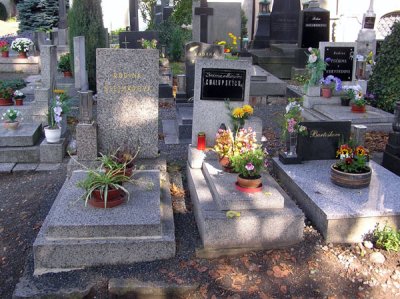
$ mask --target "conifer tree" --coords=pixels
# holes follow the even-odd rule
[[[50,30],[54,27],[58,27],[59,15],[58,17],[59,9],[59,0],[27,0],[23,1],[20,1],[17,5],[19,25],[19,32],[32,31],[36,31],[41,30],[46,31]]]

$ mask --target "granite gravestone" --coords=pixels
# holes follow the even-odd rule
[[[194,93],[194,82],[195,68],[195,64],[198,58],[217,59],[224,59],[224,46],[214,45],[198,42],[190,42],[185,45],[185,57],[186,79],[186,92],[188,98],[193,97]]]
[[[321,56],[328,64],[324,73],[324,77],[331,75],[337,77],[343,81],[355,81],[355,76],[356,64],[355,53],[357,53],[357,48],[356,43],[341,43],[320,42],[320,50]]]
[[[195,75],[194,105],[193,110],[192,143],[193,147],[197,145],[197,134],[200,132],[205,132],[207,146],[213,146],[215,141],[215,135],[222,122],[228,127],[231,127],[229,114],[224,102],[222,99],[212,100],[202,98],[202,82],[204,88],[204,83],[202,80],[204,74],[203,70],[207,70],[212,73],[225,72],[228,68],[232,73],[235,72],[240,73],[240,80],[245,79],[242,83],[243,92],[243,96],[240,101],[232,101],[229,105],[233,108],[241,106],[249,103],[250,80],[251,72],[251,61],[239,60],[234,61],[228,60],[221,60],[199,59],[196,64]],[[221,80],[217,80],[216,84],[222,84]],[[226,79],[226,82],[238,80]]]
[[[127,31],[125,32],[121,32],[119,35],[119,47],[122,49],[142,49],[141,40],[142,38],[147,40],[151,40],[156,39],[157,41],[159,40],[159,36],[157,31],[141,31],[131,32]]]
[[[96,55],[97,65],[96,69],[98,92],[97,108],[98,136],[99,152],[108,153],[122,146],[136,149],[140,147],[139,157],[146,158],[155,158],[158,153],[158,103],[159,69],[158,65],[159,57],[159,50],[97,49]]]
[[[300,12],[299,37],[298,43],[299,47],[304,48],[310,48],[308,47],[319,48],[319,41],[329,41],[329,35],[330,13],[329,11],[321,8],[319,8],[319,4],[317,3],[318,7],[310,7]]]
[[[300,7],[300,0],[275,0],[273,4],[273,8],[271,14],[271,26],[270,30],[271,44],[287,43],[292,44],[297,43],[298,37],[298,31]]]
[[[336,159],[336,152],[341,141],[348,141],[350,137],[351,127],[351,121],[310,121],[306,122],[302,122],[302,125],[306,126],[309,134],[305,136],[298,135],[297,153],[301,158],[303,160],[321,160]]]

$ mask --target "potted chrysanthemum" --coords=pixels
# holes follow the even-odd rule
[[[351,111],[355,113],[362,113],[366,112],[366,101],[364,97],[362,89],[360,85],[354,85],[352,86],[345,86],[342,88],[346,91],[346,95],[350,98],[351,104]]]
[[[21,58],[27,58],[27,53],[29,50],[32,45],[33,47],[33,41],[28,38],[16,38],[11,44],[11,49],[19,53],[18,57]]]

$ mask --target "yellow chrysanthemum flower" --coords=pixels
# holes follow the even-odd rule
[[[241,118],[243,117],[245,112],[244,112],[242,108],[238,107],[234,109],[232,113],[233,117],[237,118]]]
[[[254,110],[253,109],[250,105],[244,105],[242,108],[244,112],[250,115],[252,115]]]
[[[220,45],[225,45],[226,43],[226,41],[221,41],[216,44]]]
[[[65,93],[65,90],[61,89],[56,89],[52,91],[56,94],[61,94]]]
[[[237,43],[235,39],[233,42],[233,45],[237,45]]]

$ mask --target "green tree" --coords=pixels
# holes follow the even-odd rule
[[[139,4],[139,9],[142,16],[143,20],[147,25],[147,30],[151,30],[154,29],[155,25],[155,19],[154,8],[156,4],[156,0],[141,0]]]
[[[78,36],[85,36],[86,67],[88,72],[88,76],[89,88],[94,91],[96,91],[96,48],[105,48],[106,44],[105,39],[105,29],[103,23],[102,8],[99,0],[74,0],[73,5],[68,14],[69,37],[70,52],[73,58],[73,37]]]
[[[373,73],[370,79],[368,86],[369,91],[374,94],[374,95],[377,100],[377,106],[382,109],[391,112],[394,110],[394,105],[399,98],[400,90],[400,57],[399,53],[400,39],[400,22],[396,22],[392,27],[392,30],[390,35],[386,37],[383,43],[375,65],[373,68]]]
[[[174,0],[174,10],[172,16],[172,18],[175,23],[179,25],[183,25],[184,24],[188,25],[192,23],[192,0]]]

